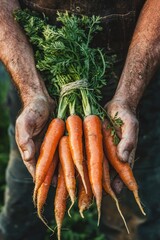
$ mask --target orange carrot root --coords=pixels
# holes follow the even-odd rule
[[[102,191],[102,168],[103,154],[102,133],[102,128],[100,118],[94,115],[88,115],[84,120],[84,125],[85,145],[86,149],[87,161],[89,175],[89,179],[90,181],[93,194],[96,200],[98,215],[98,222],[97,224],[99,225],[101,213],[101,209]]]
[[[141,205],[140,200],[138,194],[138,186],[134,177],[133,174],[132,170],[128,163],[121,162],[118,158],[117,155],[116,146],[113,141],[111,134],[111,130],[108,126],[109,123],[106,119],[105,122],[103,124],[103,131],[104,147],[105,153],[107,157],[108,160],[113,167],[119,175],[122,180],[124,183],[128,188],[128,189],[132,191],[135,197],[135,199],[142,213],[145,215],[145,213]]]
[[[127,224],[123,215],[120,208],[118,200],[116,196],[111,187],[110,180],[109,168],[109,164],[107,159],[104,154],[103,165],[103,187],[106,193],[108,193],[112,198],[115,202],[117,209],[123,221],[126,228],[128,235],[130,232],[128,228]]]
[[[61,137],[63,136],[65,128],[65,124],[63,120],[58,118],[56,118],[52,120],[47,130],[45,137],[41,146],[40,153],[39,157],[37,162],[36,169],[35,186],[33,196],[33,202],[36,203],[36,199],[38,190],[45,178],[47,174],[49,167],[51,163],[56,150],[58,144]]]
[[[60,141],[59,146],[59,154],[60,160],[64,174],[64,176],[66,187],[70,197],[71,201],[71,205],[68,211],[69,216],[71,217],[70,212],[71,209],[76,199],[76,187],[75,170],[74,165],[70,150],[69,145],[69,140],[68,136],[63,136]]]
[[[67,190],[65,183],[64,175],[63,170],[61,164],[59,164],[59,168],[58,181],[57,185],[55,198],[54,203],[55,218],[57,225],[57,234],[58,240],[62,239],[61,238],[61,230],[62,224],[64,217],[66,209],[66,205],[68,193]]]
[[[48,226],[42,215],[42,210],[47,198],[49,189],[50,187],[51,182],[53,178],[54,173],[57,166],[58,160],[58,152],[57,150],[55,154],[52,162],[49,169],[44,181],[41,185],[39,189],[38,188],[37,199],[37,212],[39,217],[47,227],[51,230],[50,226],[49,228]]]
[[[73,161],[82,179],[83,184],[85,188],[86,193],[87,192],[87,188],[84,177],[83,162],[84,158],[83,153],[82,134],[83,136],[82,123],[82,119],[78,116],[76,115],[72,115],[68,117],[66,121],[66,126],[69,136],[69,141],[70,149]]]
[[[83,162],[84,176],[85,180],[87,189],[87,192],[86,192],[83,184],[82,179],[80,175],[78,175],[78,205],[80,214],[83,219],[84,217],[83,212],[88,209],[91,205],[92,204],[92,200],[93,196],[90,183],[89,180],[88,171],[86,161]]]

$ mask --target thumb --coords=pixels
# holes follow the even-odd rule
[[[122,139],[124,140],[121,140],[117,147],[117,153],[118,157],[121,161],[126,162],[128,161],[130,153],[133,148],[133,142],[129,141],[126,140],[126,139]]]
[[[129,160],[130,152],[131,154],[132,150],[136,148],[138,135],[138,129],[132,128],[128,131],[127,127],[126,130],[123,131],[122,136],[122,140],[121,138],[120,142],[117,147],[117,153],[118,157],[121,161],[126,162]]]
[[[25,140],[27,139],[23,140],[25,139],[19,139],[19,146],[22,156],[23,160],[28,162],[29,161],[34,158],[35,154],[35,146],[33,140],[31,139]]]

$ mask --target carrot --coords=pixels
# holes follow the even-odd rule
[[[138,186],[134,177],[133,174],[132,170],[128,163],[121,162],[118,158],[117,155],[116,150],[116,146],[113,141],[113,139],[111,135],[111,130],[108,126],[109,123],[106,119],[105,122],[103,124],[103,130],[104,148],[105,152],[108,159],[111,164],[116,171],[117,172],[124,183],[128,188],[130,190],[133,192],[135,199],[141,211],[144,215],[146,215],[141,205],[141,203],[138,194]]]
[[[58,162],[58,153],[56,150],[56,152],[49,168],[46,176],[44,182],[43,182],[38,190],[37,197],[37,210],[39,218],[43,221],[44,224],[48,226],[46,222],[42,216],[42,209],[46,201],[48,193],[53,176]],[[51,229],[50,226],[49,229]]]
[[[106,193],[108,193],[112,198],[115,202],[119,213],[122,218],[123,221],[125,225],[126,229],[129,235],[129,233],[130,233],[126,222],[124,217],[120,209],[118,200],[116,196],[111,187],[110,177],[109,170],[109,164],[107,159],[104,154],[103,163],[103,187]]]
[[[89,175],[89,179],[90,181],[93,194],[96,200],[97,207],[98,213],[98,224],[99,226],[100,216],[101,207],[102,193],[102,168],[103,154],[102,133],[102,129],[101,122],[98,116],[94,115],[88,115],[84,120],[84,127],[85,145],[86,149],[87,161]]]
[[[84,177],[83,164],[84,163],[82,163],[84,159],[83,152],[82,135],[83,135],[82,124],[82,120],[79,116],[75,115],[72,115],[68,117],[66,121],[66,126],[69,136],[69,142],[72,158],[77,169],[82,179],[82,181],[86,191],[87,191],[87,188]]]
[[[76,190],[76,186],[75,171],[74,165],[70,150],[69,145],[69,140],[68,136],[63,136],[60,141],[59,146],[59,154],[60,160],[64,174],[65,182],[67,190],[71,199],[72,204],[71,205],[68,211],[69,216],[71,216],[70,214],[70,210],[74,203],[76,198],[75,194]]]
[[[85,160],[83,163],[84,175],[84,177],[87,189],[87,193],[86,191],[83,184],[82,179],[80,175],[78,175],[78,205],[80,214],[82,218],[84,218],[83,211],[89,208],[91,204],[93,196],[90,183],[89,179],[87,165]]]
[[[44,180],[47,173],[55,152],[60,139],[63,136],[65,128],[65,124],[63,120],[59,118],[56,118],[51,121],[51,122],[46,133],[45,137],[41,146],[40,153],[36,166],[35,183],[35,187],[34,189],[33,200],[35,204],[36,200],[37,192],[39,188]]]
[[[62,239],[61,238],[61,230],[62,224],[66,209],[66,205],[68,193],[67,190],[65,183],[64,175],[63,170],[61,164],[59,164],[59,168],[58,181],[56,191],[54,203],[54,206],[55,218],[57,225],[57,232],[58,240]]]

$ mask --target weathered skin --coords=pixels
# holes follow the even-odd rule
[[[47,122],[50,112],[53,111],[53,102],[49,96],[43,83],[36,70],[35,65],[32,49],[27,40],[25,35],[17,23],[14,19],[12,15],[13,11],[19,7],[18,1],[14,0],[13,1],[1,0],[0,5],[0,58],[6,66],[19,90],[23,104],[23,111],[19,116],[16,123],[16,137],[19,148],[20,151],[25,164],[32,176],[34,177],[35,169],[35,154],[37,146],[37,141],[34,139],[39,136]]]
[[[152,0],[148,0],[145,4],[139,18],[129,49],[125,65],[117,88],[115,94],[113,98],[106,106],[108,113],[113,117],[117,111],[119,116],[124,123],[121,130],[119,134],[121,140],[117,148],[117,153],[119,157],[122,161],[129,161],[130,164],[133,165],[138,136],[138,122],[136,118],[136,109],[145,89],[152,77],[159,63],[160,59],[160,13],[160,1]],[[115,189],[116,187],[118,193],[122,187],[120,181],[116,180],[115,185],[116,183]]]

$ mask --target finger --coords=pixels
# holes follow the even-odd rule
[[[16,141],[22,157],[24,161],[29,161],[34,158],[35,152],[35,145],[32,139],[32,131],[30,126],[29,128],[25,122],[25,119],[24,121],[20,121],[20,120],[16,122]]]
[[[112,185],[112,187],[114,191],[116,194],[120,194],[120,193],[122,190],[124,186],[124,184],[120,177],[119,176],[115,176],[117,177],[113,180]]]
[[[130,154],[134,148],[135,148],[137,144],[138,134],[138,127],[136,122],[134,123],[133,123],[124,127],[124,129],[122,126],[122,137],[120,141],[120,142],[117,147],[117,154],[120,160],[124,162],[127,162],[129,159]]]
[[[35,181],[35,177],[36,163],[35,159],[31,159],[30,161],[23,161],[26,167],[31,175],[33,179],[33,181]]]
[[[133,168],[135,160],[135,158],[136,146],[131,152],[129,156],[128,162],[131,168]]]

